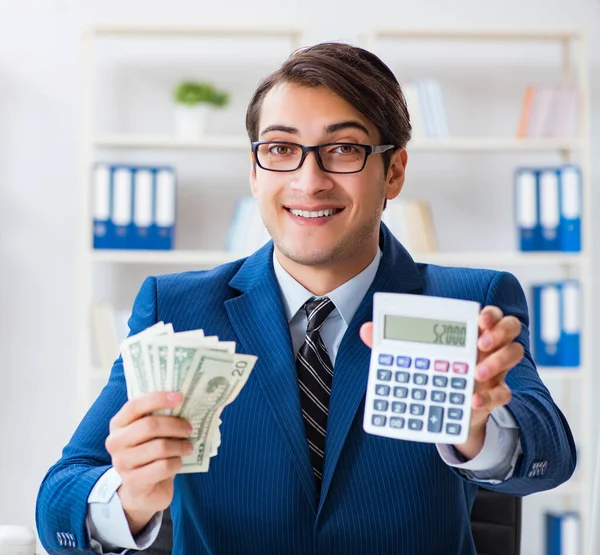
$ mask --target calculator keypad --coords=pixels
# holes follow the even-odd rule
[[[459,436],[467,423],[463,422],[465,404],[470,400],[467,395],[469,365],[462,361],[450,361],[383,353],[378,355],[377,381],[375,385],[375,400],[373,401],[371,421],[373,426],[390,428],[398,430],[423,431],[432,434],[446,434],[450,436]]]

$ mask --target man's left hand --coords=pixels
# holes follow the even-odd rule
[[[521,323],[515,316],[505,316],[499,307],[485,306],[479,314],[479,331],[477,365],[475,373],[475,387],[472,399],[472,409],[470,430],[467,442],[454,447],[468,459],[472,459],[480,452],[484,445],[486,425],[490,414],[495,407],[507,405],[511,398],[511,392],[505,381],[506,374],[520,362],[524,354],[523,346],[515,340],[521,332]],[[367,346],[372,347],[372,321],[361,326],[360,336]]]

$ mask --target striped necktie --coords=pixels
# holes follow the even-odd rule
[[[320,330],[326,318],[335,307],[332,301],[326,297],[308,300],[303,307],[308,319],[305,341],[299,349],[296,361],[302,413],[310,452],[313,471],[320,489],[323,467],[326,430],[333,372],[333,367],[320,335]]]

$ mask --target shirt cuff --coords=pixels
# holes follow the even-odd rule
[[[86,522],[92,548],[99,553],[106,554],[111,553],[120,554],[124,553],[129,549],[141,550],[149,548],[157,537],[161,527],[163,512],[158,512],[135,538],[132,535],[119,497],[116,493],[122,482],[121,478],[115,469],[111,466],[100,478],[94,486],[88,498],[88,510]]]
[[[464,475],[473,480],[496,484],[510,478],[513,474],[518,456],[522,452],[519,437],[519,428],[513,416],[506,407],[501,406],[493,409],[486,425],[486,433],[483,448],[477,456],[468,461],[451,445],[440,444],[436,445],[441,458],[450,466],[456,468]]]

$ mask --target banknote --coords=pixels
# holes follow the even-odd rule
[[[184,457],[181,473],[208,472],[211,457],[217,456],[221,441],[221,416],[224,408],[236,399],[249,377],[257,359],[254,355],[235,353],[236,345],[234,341],[221,341],[217,335],[207,336],[202,329],[175,332],[172,325],[159,322],[145,330],[124,340],[120,345],[127,388],[128,398],[132,399],[154,391],[180,391],[183,395],[183,402],[173,410],[165,409],[156,414],[171,415],[188,420],[193,428],[191,439],[194,449],[191,455]]]

